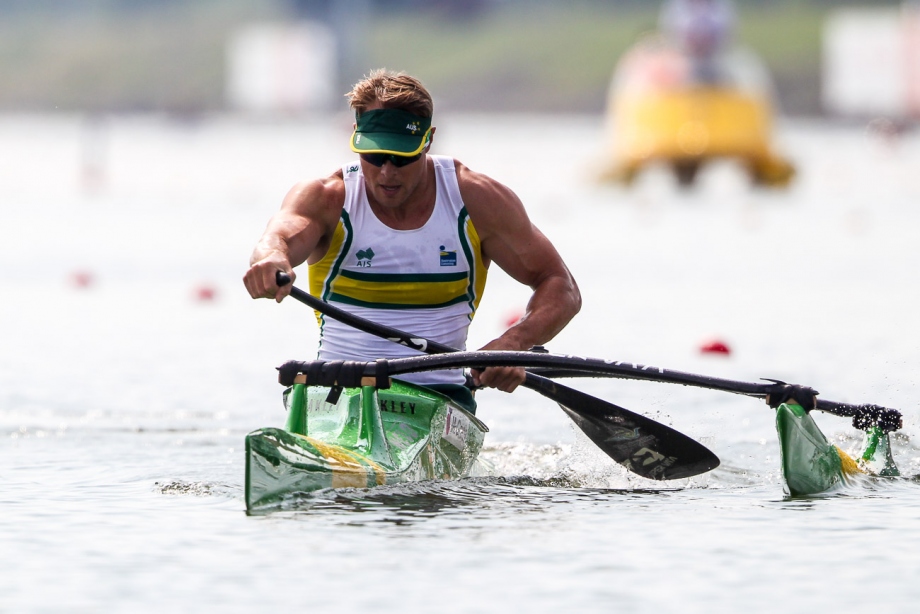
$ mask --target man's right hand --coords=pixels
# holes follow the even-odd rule
[[[279,302],[289,295],[296,276],[287,259],[277,254],[272,254],[252,264],[244,276],[243,281],[251,297],[255,299],[264,298],[272,298]],[[276,280],[276,276],[279,271],[286,273],[291,278],[291,283],[279,287]]]

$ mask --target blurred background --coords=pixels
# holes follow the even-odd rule
[[[592,340],[590,310],[608,327],[607,279],[669,293],[677,281],[686,284],[679,307],[649,294],[639,304],[652,336],[660,336],[662,318],[688,319],[688,300],[699,303],[700,318],[671,333],[691,336],[681,347],[695,348],[694,338],[755,335],[750,298],[713,270],[731,265],[762,273],[810,294],[816,280],[828,280],[828,292],[854,269],[841,264],[855,257],[867,271],[866,284],[882,283],[879,271],[910,276],[920,148],[912,124],[920,115],[920,2],[799,0],[565,0],[0,0],[0,274],[8,288],[29,297],[31,284],[64,276],[74,291],[136,283],[171,283],[198,305],[241,301],[252,322],[260,322],[269,306],[252,306],[240,283],[252,247],[291,184],[327,174],[352,155],[346,145],[354,120],[342,95],[374,67],[405,71],[422,79],[434,96],[439,128],[434,153],[450,154],[514,188],[540,227],[551,233],[585,287],[584,339]],[[518,316],[528,291],[494,273],[490,293],[502,300],[482,307],[493,327],[482,328],[470,345],[487,342]],[[668,7],[706,6],[697,26],[720,22],[717,58],[691,42]],[[788,227],[809,238],[813,260],[790,257],[783,272],[772,244]],[[612,279],[604,262],[621,258],[645,262],[647,268],[619,267]],[[282,361],[313,345],[309,336],[277,351]],[[647,337],[639,335],[633,350],[662,363]],[[884,291],[914,292],[910,282],[884,285]],[[610,330],[605,337],[626,344],[625,330]],[[776,321],[770,335],[786,330],[789,321]],[[677,257],[687,272],[672,280]],[[724,257],[728,241],[734,242],[733,263]],[[654,269],[669,283],[655,283]],[[591,355],[590,346],[570,350]],[[30,253],[30,267],[17,264]]]
[[[612,69],[623,51],[656,26],[661,3],[638,0],[141,0],[0,0],[0,111],[114,113],[159,112],[182,115],[228,111],[297,114],[342,108],[341,94],[369,68],[385,67],[418,75],[434,93],[440,109],[455,110],[602,113]],[[821,96],[841,10],[863,9],[862,50],[870,66],[887,66],[878,60],[902,43],[894,31],[903,2],[879,0],[840,2],[828,0],[737,0],[736,40],[760,55],[773,77],[778,106],[790,116],[847,115],[841,110],[871,112],[875,109],[845,109]],[[911,35],[915,76],[919,62],[917,26]],[[271,64],[272,74],[259,69]]]

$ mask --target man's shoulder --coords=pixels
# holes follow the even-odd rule
[[[478,172],[471,169],[459,161],[455,159],[453,161],[458,184],[462,192],[463,190],[478,191],[491,188],[502,185],[484,173]]]
[[[487,175],[472,170],[458,163],[457,177],[460,194],[468,213],[480,236],[484,240],[491,236],[504,235],[510,232],[519,232],[529,222],[522,203],[517,195],[507,186]]]
[[[341,168],[329,176],[323,179],[323,199],[326,208],[331,210],[338,216],[345,203],[346,193],[346,186],[345,177]]]
[[[487,203],[492,204],[509,198],[516,199],[516,197],[511,189],[499,181],[486,174],[472,170],[455,159],[455,164],[458,186],[466,204]]]
[[[312,184],[313,189],[331,196],[339,194],[344,196],[345,190],[345,169],[340,168],[329,175],[312,180],[308,180],[303,183],[308,184]]]
[[[327,176],[314,179],[303,180],[295,184],[289,192],[288,200],[295,208],[307,214],[321,214],[338,216],[345,202],[345,184],[343,171],[340,169]]]

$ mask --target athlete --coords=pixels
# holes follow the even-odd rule
[[[670,0],[663,5],[659,18],[660,27],[662,31],[677,43],[691,61],[694,78],[702,83],[717,83],[725,78],[719,65],[719,56],[730,42],[736,19],[732,0]]]
[[[466,347],[467,331],[481,299],[489,268],[493,263],[533,291],[522,318],[482,350],[525,350],[553,339],[579,310],[582,302],[576,282],[554,246],[531,222],[520,199],[507,187],[449,157],[429,154],[435,133],[432,98],[420,81],[406,74],[376,70],[355,85],[347,96],[356,118],[350,147],[360,158],[324,178],[299,182],[290,190],[253,251],[243,282],[252,298],[273,298],[279,302],[290,293],[291,285],[277,286],[276,273],[281,271],[296,279],[293,268],[307,261],[310,293],[368,320],[396,328],[461,349]],[[369,360],[417,355],[417,351],[356,330],[334,320],[320,317],[319,359]],[[473,384],[512,392],[525,378],[523,368],[490,368],[472,373]],[[466,382],[460,369],[410,374],[404,379],[453,394]]]

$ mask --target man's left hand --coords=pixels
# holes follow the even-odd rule
[[[474,385],[478,387],[492,387],[508,393],[512,392],[525,381],[526,375],[524,368],[514,367],[491,367],[484,370],[475,369],[471,370]],[[521,348],[511,347],[500,339],[496,339],[482,347],[479,351],[517,351]]]

